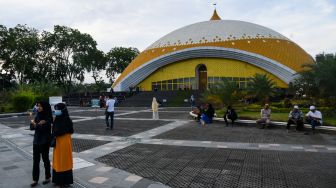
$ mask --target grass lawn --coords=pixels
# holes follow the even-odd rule
[[[239,120],[240,119],[250,119],[255,120],[260,118],[260,112],[241,111],[238,111]],[[281,113],[277,112],[277,113],[272,112],[271,117],[272,120],[274,121],[278,121],[287,122],[289,113]],[[334,116],[324,116],[323,119],[324,125],[332,126],[336,126],[336,115],[332,115]],[[216,112],[218,116],[219,117],[223,117],[223,111],[221,110],[219,110],[217,111]]]

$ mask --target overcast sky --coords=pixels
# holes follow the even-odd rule
[[[212,3],[217,2],[217,10],[222,19],[239,20],[255,23],[272,29],[291,39],[313,56],[320,52],[332,53],[336,53],[336,0],[219,0],[215,1],[211,0],[0,0],[0,24],[4,25],[8,27],[13,27],[18,24],[26,24],[41,31],[44,30],[52,31],[54,25],[63,25],[78,29],[82,32],[90,34],[98,43],[98,48],[106,52],[115,46],[132,47],[136,47],[141,51],[166,34],[174,30],[193,23],[209,20],[213,12],[214,7]]]

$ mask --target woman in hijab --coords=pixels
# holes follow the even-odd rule
[[[215,113],[214,109],[211,104],[207,103],[205,106],[205,108],[203,114],[201,116],[201,123],[204,127],[207,123],[208,124],[212,123],[212,119],[213,119]]]
[[[72,151],[72,142],[71,135],[74,131],[73,129],[73,125],[72,121],[69,116],[68,111],[64,103],[58,103],[55,107],[55,119],[53,125],[52,132],[52,136],[56,138],[56,143],[54,147],[53,153],[52,176],[52,182],[58,186],[63,187],[68,185],[73,184],[73,175],[72,170],[73,166]]]
[[[153,120],[158,120],[159,119],[158,108],[159,105],[155,97],[153,97],[152,106],[153,116]]]
[[[41,183],[45,184],[49,183],[51,178],[50,167],[49,153],[51,134],[51,130],[52,114],[50,105],[46,102],[37,102],[37,114],[33,120],[31,120],[30,129],[35,130],[33,144],[33,169],[32,174],[33,182],[31,183],[31,187],[35,187],[38,184],[40,168],[40,160],[41,156],[44,163],[45,173],[45,180]]]

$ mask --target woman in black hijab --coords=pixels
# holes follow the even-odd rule
[[[71,135],[74,131],[73,128],[73,124],[69,116],[68,111],[66,107],[63,103],[58,103],[60,104],[55,105],[55,119],[53,125],[52,134],[56,139],[56,144],[53,151],[53,162],[52,166],[53,170],[52,171],[53,175],[52,178],[52,182],[61,187],[71,184],[73,184],[73,175],[72,170],[73,166],[72,151],[72,142]]]
[[[42,154],[42,159],[44,163],[45,171],[45,179],[42,184],[46,184],[50,182],[51,175],[50,170],[50,166],[49,153],[51,134],[51,130],[52,114],[50,105],[46,102],[38,102],[37,104],[38,108],[37,109],[38,111],[35,119],[31,121],[30,129],[35,130],[33,144],[33,169],[32,173],[33,183],[31,183],[32,188],[38,184],[39,176],[40,168],[39,170],[40,164],[40,159]]]

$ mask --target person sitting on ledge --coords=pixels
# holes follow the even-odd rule
[[[265,126],[269,126],[270,122],[271,113],[271,109],[269,108],[269,104],[265,104],[263,109],[261,109],[261,119],[260,119],[255,122],[259,125],[262,124],[261,130],[262,129],[266,128],[265,127]]]
[[[204,112],[204,108],[202,104],[201,106],[199,106],[193,107],[192,112],[196,117],[195,118],[196,122],[200,122],[201,118],[201,116]]]
[[[228,125],[228,120],[226,119],[230,119],[231,120],[231,124],[233,128],[234,121],[238,118],[237,114],[234,109],[230,106],[228,106],[226,111],[224,115],[224,120],[226,124],[227,127]]]
[[[296,126],[296,130],[298,131],[303,129],[303,114],[301,110],[298,109],[300,108],[296,105],[295,105],[292,111],[290,111],[286,129],[287,129],[287,132],[289,132],[290,126],[291,124],[295,124]]]
[[[315,134],[315,127],[318,126],[322,125],[322,115],[320,111],[316,110],[315,106],[310,106],[310,110],[306,115],[306,120],[310,125],[311,123],[312,129],[313,134]],[[305,134],[309,134],[307,131]]]
[[[214,109],[211,104],[207,103],[205,106],[204,111],[201,116],[201,120],[200,120],[202,125],[205,126],[205,124],[209,124],[212,123],[212,119],[213,119],[215,113]]]

